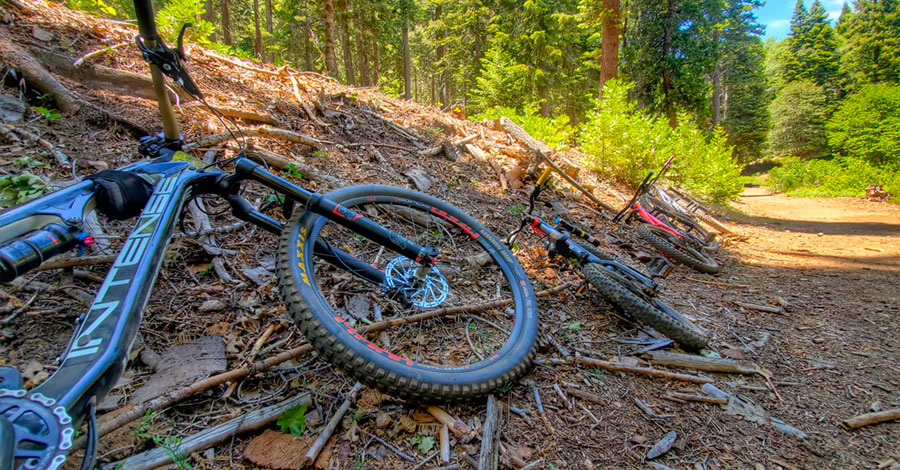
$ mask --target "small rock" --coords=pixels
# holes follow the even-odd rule
[[[872,412],[879,412],[883,411],[883,406],[881,402],[882,401],[877,401],[873,403],[872,402],[871,408]]]
[[[629,438],[630,442],[637,444],[643,444],[647,442],[647,438],[644,436],[638,435],[634,435]]]
[[[24,103],[20,100],[8,95],[0,95],[0,120],[14,122],[20,121],[23,117],[26,110]]]
[[[424,192],[428,190],[432,186],[433,182],[431,179],[422,169],[414,168],[402,174],[410,179],[419,191]]]
[[[54,39],[54,35],[47,31],[36,26],[33,26],[33,36],[37,39],[46,42],[52,41]]]
[[[819,237],[825,236],[824,235],[824,233],[822,232],[820,232],[816,235]]]
[[[677,433],[674,431],[670,431],[647,452],[647,459],[652,459],[663,455],[671,449],[677,438]]]
[[[107,162],[98,160],[91,160],[86,163],[96,170],[99,171],[107,170],[109,168],[109,164]]]
[[[224,303],[218,300],[213,299],[205,301],[198,309],[201,312],[206,312],[223,310],[226,306]]]
[[[391,423],[391,418],[390,414],[381,412],[376,417],[376,427],[382,429],[387,427]]]

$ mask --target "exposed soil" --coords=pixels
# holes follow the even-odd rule
[[[534,367],[521,381],[497,395],[501,403],[501,468],[518,468],[525,461],[537,468],[649,468],[645,456],[652,445],[672,429],[679,435],[673,450],[653,461],[677,469],[876,468],[880,461],[900,458],[900,422],[844,431],[838,421],[877,408],[900,408],[900,207],[854,199],[798,199],[751,188],[724,213],[736,231],[750,239],[726,244],[717,256],[723,272],[711,277],[679,267],[664,282],[663,299],[710,332],[711,350],[724,357],[753,361],[773,376],[710,374],[718,387],[753,402],[808,436],[803,440],[729,414],[720,405],[676,403],[663,398],[671,392],[700,393],[696,385],[572,365]],[[400,123],[425,136],[425,147],[470,134],[504,171],[519,163],[495,149],[518,145],[501,131],[363,89],[348,88],[314,75],[303,75],[301,95],[310,102],[321,100],[334,115],[315,114],[329,126],[317,125],[295,101],[290,83],[281,77],[234,68],[195,46],[189,68],[213,103],[272,114],[279,126],[330,142],[320,151],[299,144],[259,139],[256,144],[347,182],[413,187],[403,173],[418,167],[435,182],[426,192],[464,209],[499,235],[516,228],[530,188],[502,191],[495,170],[466,156],[455,162],[416,154],[414,144],[384,120]],[[274,324],[274,332],[258,351],[260,359],[305,342],[285,312],[274,282],[246,269],[271,269],[277,238],[246,227],[216,236],[224,266],[236,281],[224,282],[212,269],[213,254],[191,235],[174,240],[146,311],[137,347],[161,353],[205,335],[224,337],[228,369],[239,366],[265,330]],[[148,434],[186,437],[253,409],[308,391],[314,398],[307,436],[316,437],[353,384],[349,378],[310,354],[243,381],[229,399],[221,400],[227,386],[216,387],[153,416],[138,434],[138,422],[100,439],[103,464],[155,447]],[[439,467],[438,458],[422,463],[435,450],[420,451],[415,440],[438,435],[439,428],[418,403],[407,403],[366,390],[348,413],[320,462],[320,469],[406,469]],[[94,295],[108,266],[98,265],[71,272],[39,272],[27,278],[55,286],[26,305],[35,291],[0,286],[2,306],[21,311],[0,336],[0,363],[51,373],[83,308],[56,286],[72,286]],[[45,120],[30,114],[21,125],[66,151],[75,165],[60,169],[37,144],[0,141],[1,174],[16,172],[12,159],[25,156],[50,165],[32,170],[52,182],[88,175],[104,165],[114,168],[136,158],[134,139],[112,128],[98,128],[76,119]],[[603,359],[625,356],[639,348],[625,340],[650,337],[648,331],[627,320],[588,289],[579,295],[571,289],[539,301],[542,328],[571,352]],[[129,26],[89,18],[51,3],[0,28],[0,33],[31,49],[50,48],[76,56],[101,48],[101,37],[111,43],[129,41],[134,32]],[[570,220],[604,236],[605,248],[625,257],[653,250],[634,239],[632,228],[612,225],[561,185],[554,195]],[[537,291],[582,278],[565,260],[548,261],[540,239],[525,234],[516,252]],[[450,462],[470,469],[479,451],[485,403],[481,401],[442,406],[477,432],[475,438],[453,437]],[[151,127],[156,124],[153,102],[63,82],[93,103]],[[190,456],[195,469],[259,469],[243,455],[260,431],[231,439],[209,451]],[[147,362],[135,353],[108,409],[124,407],[153,372]],[[180,115],[189,140],[225,130],[199,108],[185,108]],[[97,64],[138,72],[145,70],[135,51],[123,48],[93,59]],[[598,397],[599,403],[559,395],[553,386],[577,387]],[[296,181],[311,190],[330,191],[337,186],[308,176]],[[415,458],[410,464],[358,429],[365,430]],[[767,313],[741,308],[735,302],[784,307],[784,313]],[[111,237],[127,235],[130,222],[103,225]],[[539,416],[528,380],[537,385],[547,413]],[[616,192],[602,183],[596,195],[617,206]],[[36,26],[56,35],[49,45],[32,37]],[[265,203],[267,193],[250,187],[244,197]],[[658,417],[644,415],[633,399],[644,400]],[[540,357],[561,357],[557,348],[545,344]],[[216,227],[235,221],[222,214],[211,219]],[[367,146],[349,146],[362,143],[382,144],[380,158]],[[270,205],[263,211],[278,219],[279,207]],[[509,410],[512,406],[526,411],[527,421]],[[16,89],[4,88],[2,94],[16,96]],[[110,254],[122,241],[112,238]],[[649,364],[645,356],[630,359]]]

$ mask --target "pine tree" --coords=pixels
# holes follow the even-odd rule
[[[825,89],[831,100],[838,96],[839,88],[838,84],[840,57],[838,53],[838,41],[833,29],[829,23],[827,13],[819,0],[814,0],[808,12],[804,9],[802,0],[798,0],[792,19],[789,47],[787,56],[784,61],[783,76],[785,82],[808,80]]]
[[[624,69],[636,85],[635,90],[639,103],[654,112],[663,113],[669,117],[670,125],[675,126],[677,110],[682,108],[697,115],[705,114],[708,103],[708,85],[705,79],[714,68],[716,49],[712,33],[714,23],[712,19],[720,14],[722,6],[720,2],[699,0],[632,0],[629,5],[629,20],[626,36],[628,44],[624,54]]]
[[[850,77],[850,86],[854,88],[867,83],[900,82],[900,7],[897,0],[857,0],[854,5],[856,10],[845,20],[843,15],[840,23],[846,45],[844,69]]]

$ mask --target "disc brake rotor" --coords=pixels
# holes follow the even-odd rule
[[[409,301],[414,305],[423,308],[430,308],[441,304],[448,298],[449,286],[444,276],[435,265],[431,267],[424,280],[418,280],[415,273],[420,266],[408,258],[401,256],[390,261],[385,269],[385,283],[388,289],[405,289]]]

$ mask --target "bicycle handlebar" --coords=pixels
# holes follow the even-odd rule
[[[155,12],[151,0],[133,0],[140,34],[142,38],[145,42],[149,40],[154,41],[158,38],[157,27],[155,21]]]

